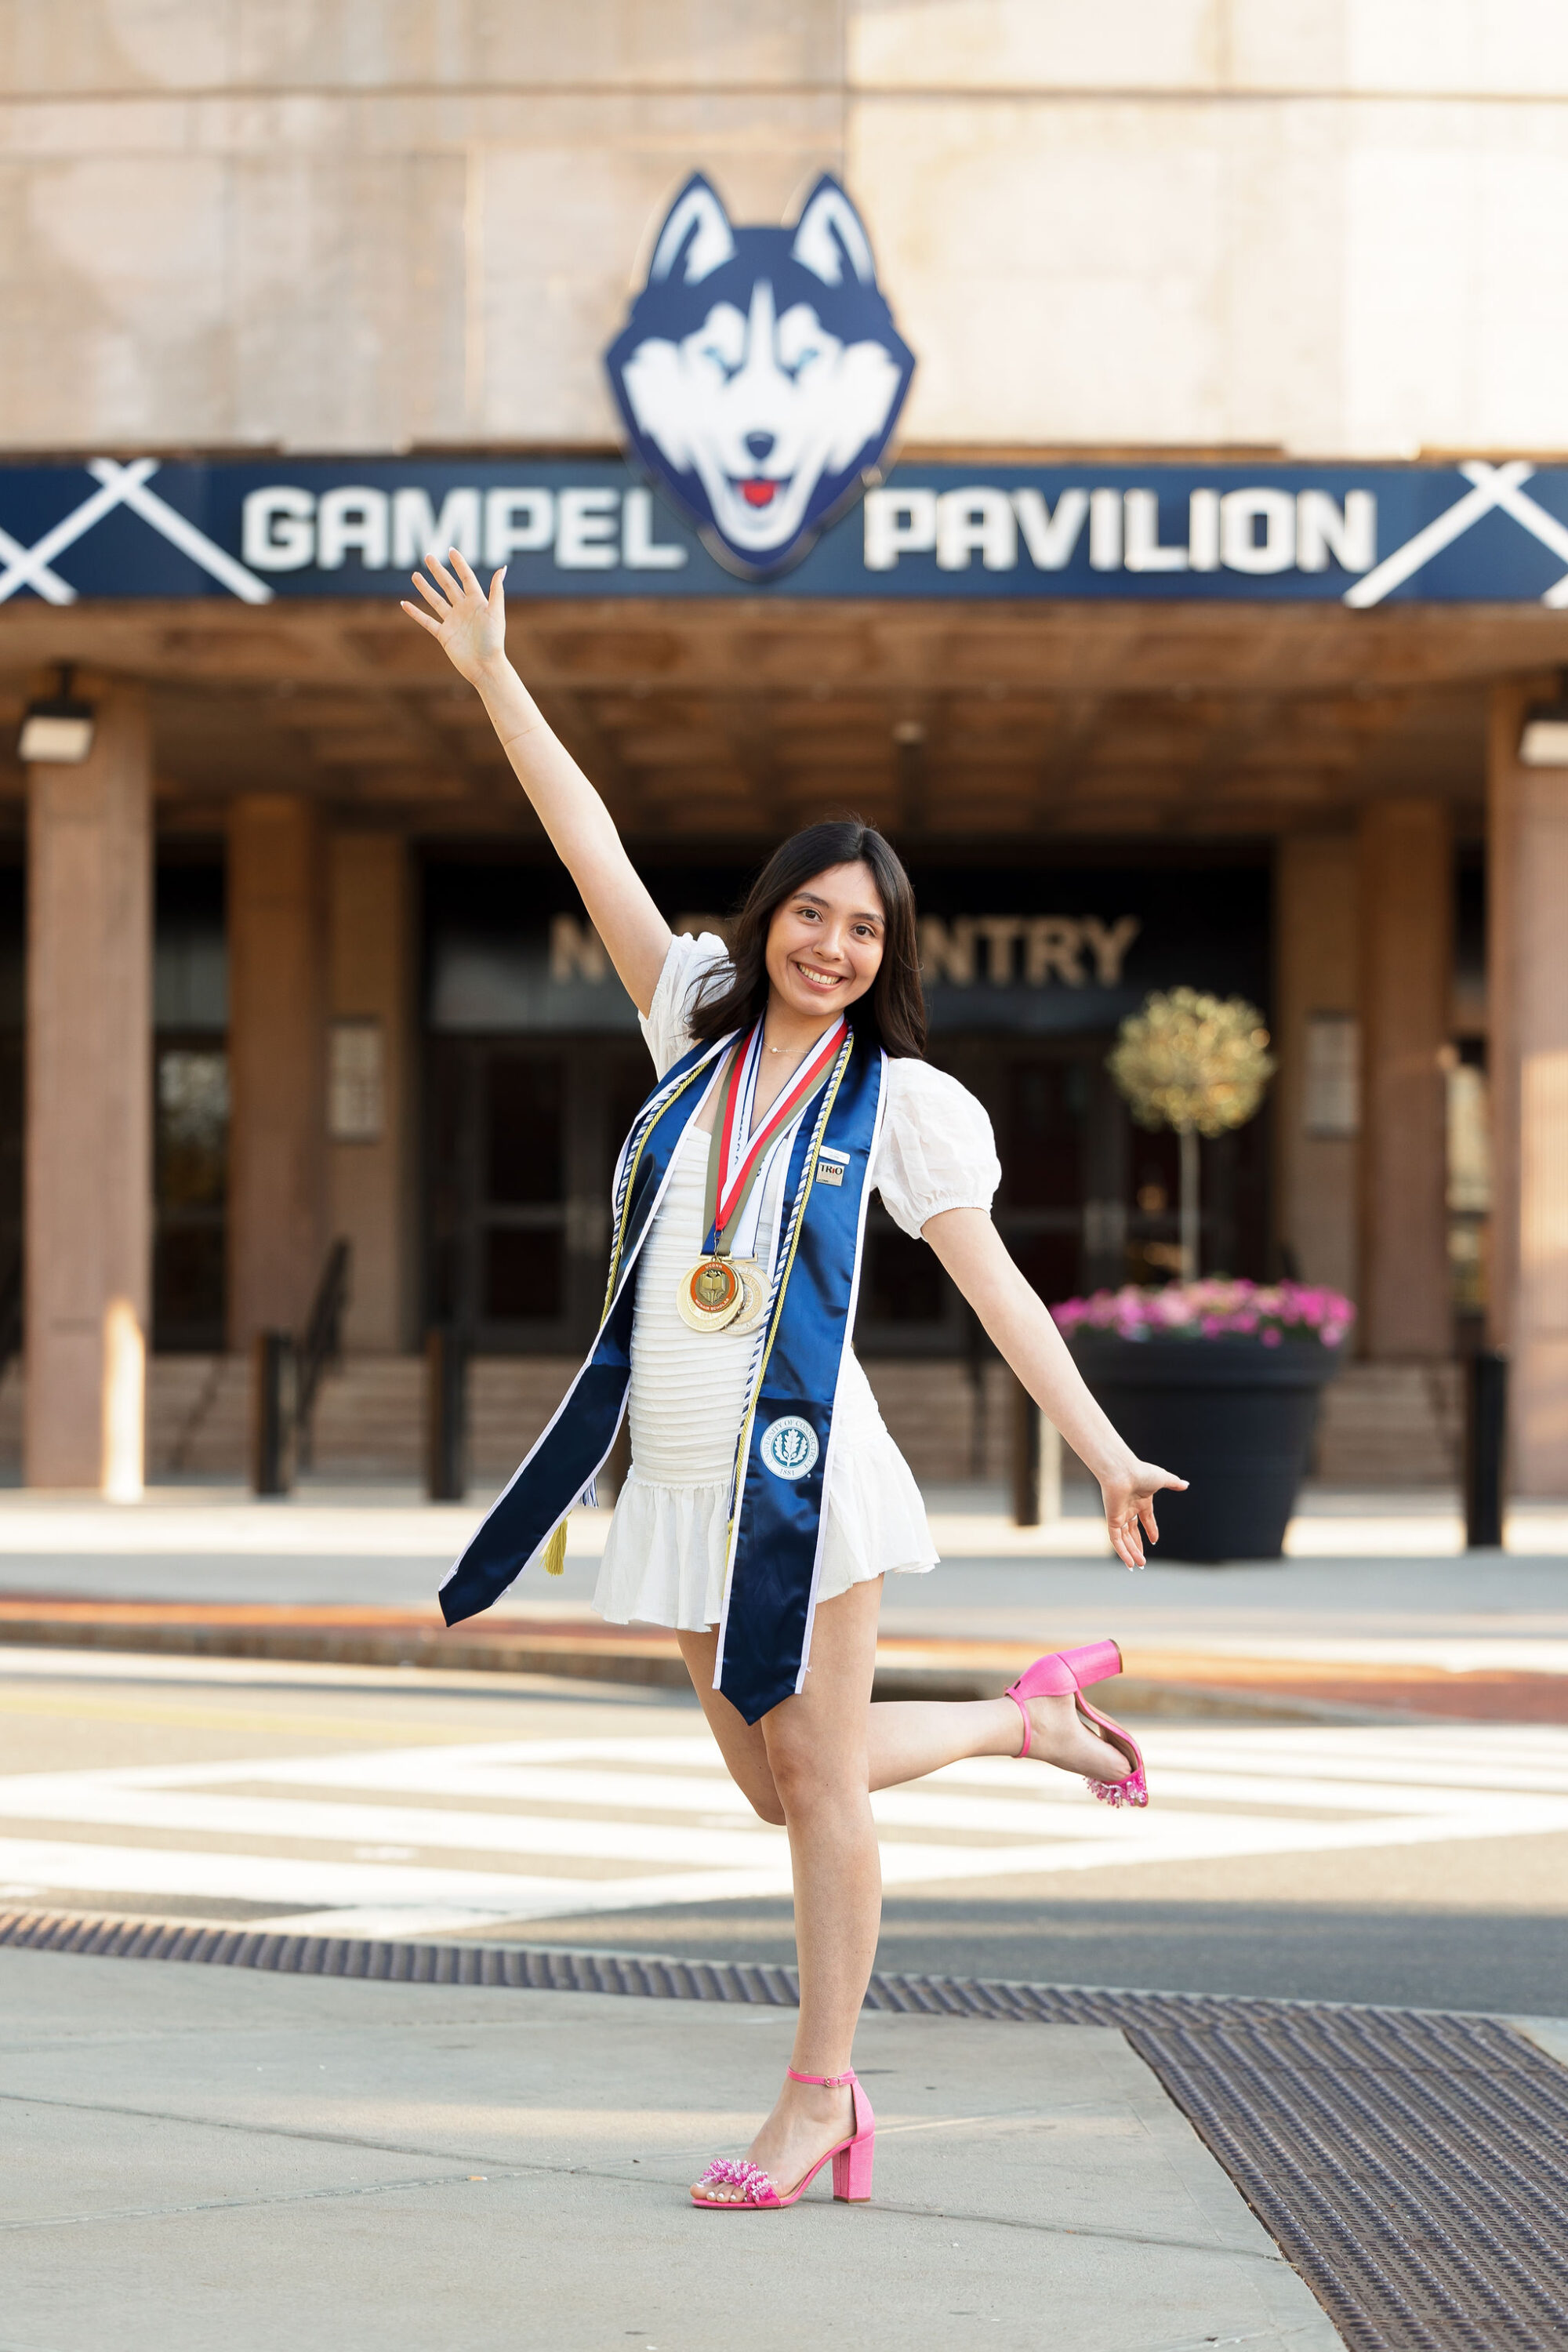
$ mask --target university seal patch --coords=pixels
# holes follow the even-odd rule
[[[767,1424],[759,1444],[763,1462],[773,1475],[790,1482],[808,1475],[817,1461],[819,1450],[817,1437],[808,1423],[797,1415],[785,1415]]]

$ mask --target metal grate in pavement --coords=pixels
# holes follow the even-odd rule
[[[879,1973],[871,1979],[867,2005],[877,2011],[1120,2029],[1196,2128],[1286,2255],[1319,2297],[1352,2352],[1561,2352],[1568,2343],[1568,2071],[1502,2022],[1479,2016]],[[798,1981],[791,1969],[511,1946],[399,1943],[131,1919],[15,1912],[0,1915],[0,1946],[396,1982],[507,1987],[787,2007],[795,2005]]]

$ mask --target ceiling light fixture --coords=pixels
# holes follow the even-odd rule
[[[95,706],[72,696],[73,666],[61,665],[58,694],[35,700],[26,708],[18,741],[18,756],[23,764],[79,764],[88,758],[95,737]]]
[[[1534,705],[1527,709],[1520,738],[1518,756],[1521,764],[1536,768],[1568,768],[1568,671],[1561,676],[1557,698],[1552,702]]]

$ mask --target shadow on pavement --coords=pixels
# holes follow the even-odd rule
[[[1568,2015],[1568,1939],[1559,1916],[1458,1914],[1423,1909],[1267,1904],[954,1902],[899,1897],[886,1903],[877,1966],[892,1971],[982,1976],[1041,1982],[1552,2016]],[[795,1957],[787,1902],[657,1909],[583,1919],[539,1921],[511,1932],[530,1944],[791,1964]]]

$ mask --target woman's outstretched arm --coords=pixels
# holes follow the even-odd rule
[[[1151,1464],[1137,1461],[1088,1388],[1053,1318],[1011,1257],[988,1214],[978,1209],[948,1209],[929,1220],[921,1231],[927,1241],[1021,1382],[1102,1486],[1107,1524],[1114,1549],[1130,1569],[1144,1566],[1142,1537],[1157,1541],[1154,1497],[1162,1490],[1184,1490],[1187,1482]]]
[[[493,575],[488,596],[462,554],[449,550],[449,568],[432,556],[426,559],[430,577],[413,575],[425,607],[405,599],[402,609],[440,644],[456,668],[479,693],[504,751],[583,898],[588,912],[638,1011],[647,1014],[672,940],[668,925],[627,856],[617,830],[599,794],[553,733],[505,656],[504,566]]]

